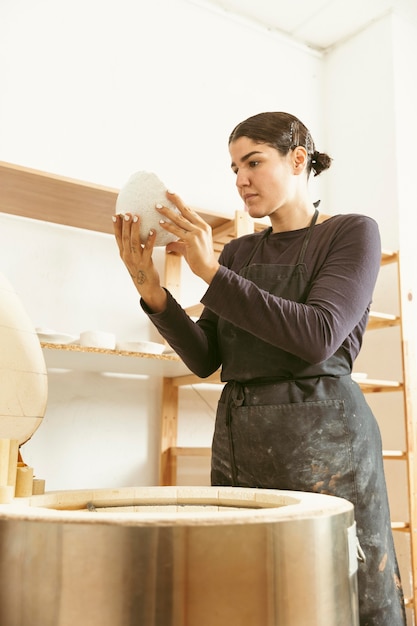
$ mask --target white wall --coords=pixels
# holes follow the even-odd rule
[[[272,34],[229,19],[185,0],[156,0],[146,4],[128,0],[108,1],[4,0],[0,4],[0,58],[8,60],[0,68],[0,160],[119,188],[134,170],[154,170],[166,183],[192,205],[231,214],[240,204],[229,165],[227,138],[235,124],[260,110],[288,110],[301,117],[311,129],[319,149],[324,149],[322,63],[319,55]],[[157,484],[160,380],[105,378],[97,374],[78,372],[51,372],[48,406],[43,424],[22,450],[26,462],[33,465],[38,476],[46,479],[47,490],[59,489]],[[0,220],[0,269],[14,285],[35,325],[73,333],[92,328],[115,332],[119,338],[154,338],[110,236],[23,220],[3,214]],[[180,444],[210,445],[218,390],[193,388],[181,392],[181,411],[185,418],[180,429]],[[184,299],[203,289],[186,273]],[[321,196],[319,182],[314,181],[314,193]],[[208,481],[206,467],[198,482]]]
[[[394,71],[392,24],[392,16],[387,16],[334,49],[325,59],[326,75],[325,80],[326,134],[334,159],[331,176],[328,181],[329,204],[340,212],[358,212],[370,215],[378,221],[385,247],[398,247],[398,221],[391,218],[398,213],[398,188],[395,163],[396,159]]]
[[[417,266],[417,248],[415,244],[414,230],[409,227],[414,225],[413,219],[417,195],[417,183],[415,150],[417,143],[417,118],[415,113],[417,105],[417,84],[413,77],[414,73],[413,68],[417,62],[417,26],[403,20],[397,16],[393,23],[393,31],[395,44],[394,51],[394,60],[395,68],[394,87],[395,99],[396,177],[398,181],[399,233],[399,245],[404,257],[413,269]],[[414,270],[414,283],[410,287],[415,294],[417,276]]]
[[[322,130],[321,107],[321,66],[319,57],[312,52],[284,41],[268,33],[225,18],[222,14],[210,11],[185,0],[155,0],[146,4],[128,0],[53,1],[5,0],[0,4],[0,50],[8,62],[2,67],[2,92],[10,95],[1,101],[0,131],[2,159],[119,188],[133,171],[141,169],[156,170],[170,188],[184,195],[188,202],[201,207],[229,211],[240,204],[234,191],[227,147],[228,134],[240,120],[261,110],[289,110],[303,118],[319,138]]]
[[[332,51],[325,60],[326,137],[335,158],[327,190],[329,203],[334,210],[345,212],[363,212],[375,218],[379,223],[383,248],[401,251],[401,268],[408,280],[400,285],[403,293],[417,294],[417,249],[415,244],[413,211],[417,195],[415,168],[415,147],[417,143],[417,124],[414,112],[417,107],[417,94],[413,71],[417,61],[417,27],[394,13],[385,17]],[[366,372],[374,379],[403,380],[400,328],[367,333],[355,370]],[[393,392],[388,394],[375,394],[367,397],[380,425],[384,448],[390,450],[404,450],[406,446],[403,394]],[[392,520],[408,520],[407,491],[407,477],[404,464],[396,461],[385,461]],[[374,296],[374,309],[378,311],[400,313],[397,266],[382,267]],[[409,548],[409,536],[405,533],[395,533],[395,538],[406,597],[411,594]],[[416,352],[417,334],[414,318],[408,320],[406,335],[408,343],[407,349]],[[415,380],[410,380],[410,386],[415,389]],[[414,623],[410,612],[408,624]]]

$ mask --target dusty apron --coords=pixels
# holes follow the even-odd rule
[[[211,484],[318,492],[346,498],[354,504],[358,538],[366,560],[359,562],[358,579],[361,626],[402,626],[406,624],[402,591],[392,536],[382,457],[382,446],[378,425],[359,387],[351,378],[350,365],[341,349],[326,361],[314,366],[261,340],[223,320],[219,320],[219,340],[224,360],[235,362],[244,373],[244,381],[229,381],[223,389],[218,406],[212,452]],[[303,259],[318,214],[317,210],[306,235],[295,266],[251,264],[257,248],[252,252],[240,274],[274,295],[298,302],[306,301],[309,286]]]

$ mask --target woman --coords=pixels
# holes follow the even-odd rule
[[[378,226],[371,218],[357,214],[322,216],[309,196],[308,181],[311,170],[316,176],[332,164],[328,155],[316,151],[311,134],[301,121],[286,112],[260,113],[238,124],[229,137],[229,148],[237,189],[253,219],[268,217],[272,226],[263,232],[244,236],[227,243],[217,262],[213,251],[210,227],[176,195],[168,192],[167,197],[179,208],[179,215],[160,204],[161,227],[180,238],[167,246],[168,251],[182,254],[193,272],[209,285],[201,301],[205,307],[199,320],[194,323],[161,284],[151,258],[156,233],[151,231],[144,246],[139,245],[139,215],[113,216],[116,238],[122,258],[141,297],[142,309],[191,370],[201,377],[207,377],[220,367],[225,385],[219,401],[212,450],[212,484],[311,491],[344,497],[354,503],[358,537],[365,558],[359,563],[358,579],[361,626],[400,626],[405,624],[403,598],[391,531],[379,429],[358,385],[351,378],[352,367],[360,349],[380,264],[381,248]]]

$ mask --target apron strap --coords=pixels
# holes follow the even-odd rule
[[[311,235],[314,226],[315,226],[319,213],[317,206],[318,203],[314,203],[315,208],[315,212],[310,223],[306,234],[303,243],[296,265],[303,263],[305,254]],[[249,265],[261,244],[269,235],[272,231],[272,227],[268,227],[264,232],[247,258],[243,264],[241,270]]]
[[[303,263],[306,250],[311,237],[312,231],[314,226],[315,226],[319,213],[318,209],[316,208],[305,237],[303,243],[297,262],[297,265]]]

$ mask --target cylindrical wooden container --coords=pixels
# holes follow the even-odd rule
[[[323,626],[357,626],[356,541],[353,506],[345,500],[320,494],[234,488],[156,487],[89,491],[52,492],[0,507],[0,623],[9,626],[132,626]]]

